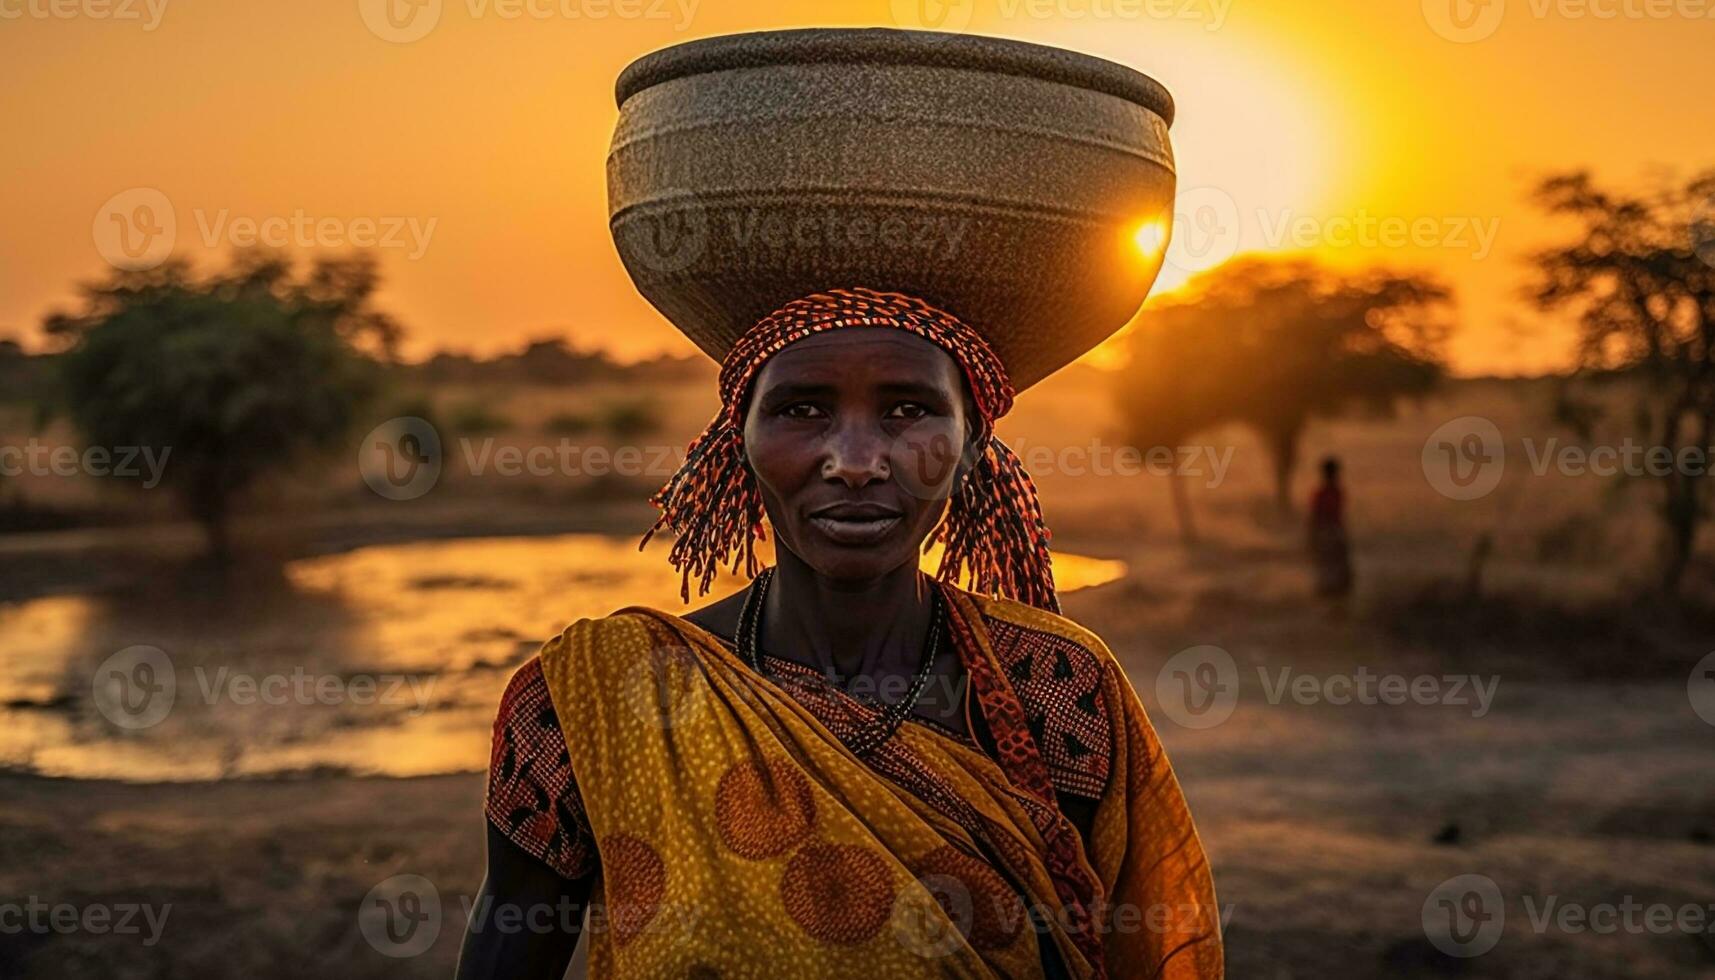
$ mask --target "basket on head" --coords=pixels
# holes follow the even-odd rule
[[[655,52],[629,65],[618,80],[619,119],[607,163],[610,223],[619,254],[640,293],[705,352],[720,360],[750,325],[791,300],[828,288],[858,286],[910,294],[959,316],[989,340],[1020,391],[1099,344],[1136,314],[1158,272],[1172,212],[1175,175],[1168,135],[1174,104],[1163,86],[1123,65],[1051,47],[980,36],[877,29],[815,29],[741,34],[689,42]]]

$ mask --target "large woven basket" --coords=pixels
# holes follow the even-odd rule
[[[640,293],[702,349],[719,360],[748,326],[792,299],[827,288],[861,286],[916,295],[961,317],[991,340],[1021,390],[1102,342],[1135,315],[1158,271],[1172,209],[1175,175],[1168,135],[1174,104],[1162,85],[1122,65],[1060,49],[989,37],[876,29],[816,29],[743,34],[693,41],[653,53],[631,64],[618,79],[619,118],[607,163],[610,223],[620,256]]]

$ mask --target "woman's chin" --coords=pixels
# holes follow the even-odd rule
[[[860,587],[869,584],[905,565],[914,565],[915,549],[910,547],[898,547],[858,549],[823,545],[809,550],[811,554],[800,556],[818,576],[838,586]]]

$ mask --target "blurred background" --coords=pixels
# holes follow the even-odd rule
[[[1138,67],[1173,92],[1180,191],[1171,230],[1140,228],[1138,261],[1165,261],[1150,303],[1117,337],[1024,395],[999,429],[1037,478],[1067,613],[1102,636],[1126,666],[1177,768],[1216,871],[1232,976],[1715,977],[1715,534],[1708,529],[1715,450],[1715,128],[1707,89],[1715,4],[1698,0],[1332,0],[831,0],[815,6],[735,0],[0,0],[0,117],[10,177],[0,191],[0,675],[0,977],[448,976],[482,870],[482,798],[493,711],[509,673],[568,623],[634,603],[683,610],[665,542],[635,545],[655,514],[648,502],[715,408],[714,369],[633,291],[606,230],[604,168],[618,71],[643,53],[701,36],[793,26],[870,25],[977,32],[1069,47]]]

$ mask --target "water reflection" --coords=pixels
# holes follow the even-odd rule
[[[278,580],[204,591],[164,585],[121,596],[54,596],[0,607],[0,763],[56,775],[147,780],[208,779],[330,767],[366,773],[410,775],[485,769],[493,709],[510,671],[571,622],[635,604],[682,611],[678,581],[659,546],[640,554],[633,539],[584,534],[547,537],[448,540],[380,546],[290,563]],[[1063,593],[1113,580],[1124,574],[1124,563],[1058,554],[1054,570]],[[134,731],[115,723],[114,696],[140,698],[149,684],[172,703],[162,720]],[[137,653],[117,654],[138,647],[160,649],[168,659],[160,672],[139,672]],[[743,587],[741,577],[722,575],[705,601]]]

